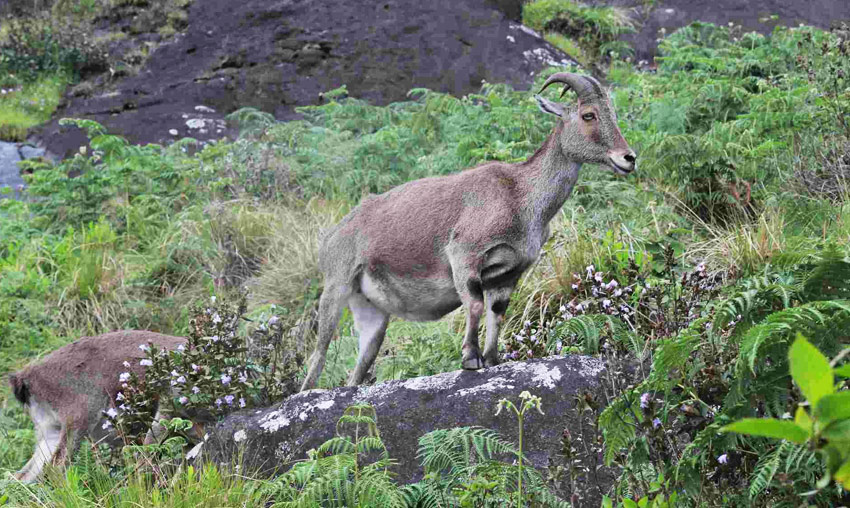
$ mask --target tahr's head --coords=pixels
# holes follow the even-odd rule
[[[569,73],[556,73],[549,77],[535,97],[541,110],[559,117],[563,121],[559,142],[564,155],[577,162],[601,164],[613,170],[615,174],[626,175],[636,169],[636,153],[631,150],[619,129],[616,115],[607,92],[594,77]],[[561,96],[569,89],[575,90],[578,98],[575,107],[565,108],[563,104],[551,101],[538,94],[554,83],[565,84]]]

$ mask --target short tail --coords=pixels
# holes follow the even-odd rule
[[[8,379],[14,396],[21,404],[26,405],[29,403],[30,395],[28,386],[24,380],[17,374],[10,374]]]

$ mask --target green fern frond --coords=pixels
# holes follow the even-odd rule
[[[343,453],[351,453],[355,451],[355,446],[349,439],[337,436],[327,441],[318,447],[316,450],[320,456],[329,455],[333,455]]]
[[[598,419],[598,425],[603,434],[604,440],[604,463],[610,466],[621,450],[625,449],[635,436],[635,418],[631,409],[629,409],[625,394],[613,402],[601,413]]]
[[[547,349],[551,351],[555,350],[557,342],[569,337],[573,343],[582,342],[584,353],[589,354],[598,354],[601,337],[606,330],[610,333],[612,340],[619,343],[630,342],[632,334],[623,322],[609,315],[603,314],[587,314],[573,317],[558,325],[550,335],[547,344]]]
[[[787,342],[796,332],[800,332],[807,336],[817,337],[828,328],[843,327],[846,323],[850,323],[850,301],[826,301],[822,302],[814,302],[798,307],[788,309],[771,314],[764,322],[750,329],[741,340],[741,347],[739,359],[739,366],[744,363],[754,375],[756,372],[756,360],[760,358],[760,351],[769,346]]]
[[[699,345],[702,339],[702,333],[709,318],[702,318],[697,320],[673,337],[661,341],[656,347],[651,372],[647,380],[645,388],[656,390],[667,390],[671,374],[681,371],[693,352]]]
[[[450,429],[441,429],[430,432],[420,438],[417,458],[421,461],[426,473],[466,469],[470,463],[471,452],[475,451],[476,458],[480,460],[489,460],[495,456],[506,454],[518,455],[518,453],[513,444],[500,438],[497,433],[491,430],[477,427],[462,427]]]
[[[783,441],[773,451],[761,457],[756,466],[751,477],[749,492],[750,498],[754,499],[760,495],[770,484],[773,478],[778,470],[782,460],[783,449],[793,444],[788,441]]]
[[[382,440],[378,437],[366,437],[360,439],[355,448],[356,453],[361,454],[366,454],[372,452],[381,452],[382,456],[386,456],[387,452],[386,448]]]

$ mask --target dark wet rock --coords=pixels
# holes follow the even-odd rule
[[[306,452],[334,436],[337,421],[347,407],[357,402],[368,402],[376,408],[379,431],[391,457],[399,461],[396,470],[400,484],[414,482],[422,479],[422,470],[416,456],[419,437],[433,430],[465,426],[479,426],[495,430],[508,440],[518,442],[516,418],[506,410],[495,416],[498,399],[507,398],[517,402],[523,390],[542,397],[544,416],[534,412],[526,417],[524,435],[524,450],[536,467],[542,471],[552,458],[558,464],[563,430],[568,428],[574,437],[582,436],[582,427],[587,431],[596,415],[587,415],[582,419],[575,408],[577,396],[588,394],[592,401],[604,400],[602,393],[607,370],[601,360],[583,356],[567,356],[524,362],[514,362],[479,371],[459,371],[372,386],[347,387],[330,390],[314,390],[297,394],[273,407],[231,414],[211,431],[202,453],[213,460],[228,462],[240,453],[246,467],[257,468],[268,473],[278,468],[285,470],[293,461],[306,459]],[[598,505],[600,497],[612,480],[610,472],[603,469],[596,474],[585,474],[579,481],[580,494],[588,506]],[[596,472],[595,438],[590,430],[587,435],[591,452],[582,456],[582,466]]]
[[[381,105],[405,99],[410,88],[425,87],[459,96],[480,90],[482,80],[528,89],[535,73],[550,63],[568,62],[566,56],[530,31],[524,30],[501,11],[497,0],[384,0],[380,2],[342,2],[330,0],[249,0],[238,2],[219,0],[193,0],[185,32],[159,44],[137,75],[101,80],[83,93],[67,94],[65,104],[37,134],[51,152],[63,155],[75,152],[86,140],[78,129],[58,126],[59,117],[80,117],[96,120],[134,143],[163,142],[175,139],[169,131],[203,140],[235,135],[232,129],[219,127],[224,115],[247,105],[273,113],[279,119],[294,118],[295,107],[320,103],[320,93],[346,84],[350,95]],[[203,115],[212,125],[194,129],[187,124],[198,106],[210,107],[216,112]]]

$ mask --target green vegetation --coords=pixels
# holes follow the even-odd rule
[[[44,123],[49,120],[58,105],[59,99],[67,84],[67,79],[62,73],[41,78],[33,82],[25,82],[19,85],[10,80],[8,84],[0,81],[0,140],[15,141],[25,141],[28,128]]]
[[[827,473],[818,483],[819,488],[827,487],[831,477],[850,492],[850,422],[850,391],[835,392],[835,375],[844,378],[850,377],[850,364],[835,370],[827,359],[798,332],[796,339],[789,350],[789,366],[792,377],[804,396],[811,412],[807,411],[802,404],[797,407],[793,421],[774,419],[744,419],[725,426],[721,430],[749,435],[781,439],[799,445],[806,444],[820,452],[825,460]],[[850,354],[850,348],[846,348],[841,355]]]
[[[627,57],[632,54],[632,47],[619,39],[622,34],[634,32],[634,23],[627,9],[620,7],[599,7],[589,6],[569,0],[536,0],[523,5],[523,24],[544,33],[546,40],[567,53],[585,67],[593,68],[595,72],[604,77],[607,64],[613,60]]]
[[[822,417],[808,387],[795,388],[788,367],[789,350],[798,331],[834,362],[835,373],[846,372],[850,332],[849,169],[850,30],[777,29],[770,37],[696,23],[665,38],[657,74],[642,73],[615,59],[607,72],[624,136],[638,153],[639,171],[625,180],[588,166],[556,221],[542,257],[513,296],[502,341],[506,360],[580,352],[600,356],[621,375],[612,384],[608,404],[596,417],[605,462],[618,478],[607,492],[607,506],[739,506],[759,503],[830,506],[844,502],[842,487],[819,479],[845,474],[804,444],[719,432],[725,425],[747,418],[784,418],[808,398],[812,420]],[[316,302],[322,283],[316,260],[316,237],[367,194],[382,192],[411,179],[452,173],[486,160],[520,161],[532,154],[554,125],[550,116],[539,113],[529,93],[487,83],[479,93],[459,98],[416,88],[408,101],[380,107],[330,92],[324,106],[302,108],[303,120],[282,123],[248,108],[232,115],[244,133],[238,141],[201,145],[188,137],[168,146],[133,146],[90,121],[73,121],[89,132],[91,150],[55,165],[28,161],[31,201],[0,201],[0,374],[80,336],[124,328],[139,328],[190,336],[197,321],[193,305],[207,306],[211,296],[232,301],[248,290],[246,316],[254,321],[232,331],[245,338],[275,317],[277,347],[302,355],[310,350]],[[84,474],[86,451],[74,467],[31,490],[14,490],[33,504],[115,506],[103,492],[146,506],[203,505],[207,496],[233,495],[225,504],[251,503],[275,495],[309,506],[326,501],[338,479],[364,474],[409,501],[416,492],[453,500],[449,505],[486,506],[515,502],[521,475],[524,494],[545,475],[520,462],[484,472],[489,461],[472,442],[498,439],[481,431],[446,429],[431,436],[431,446],[449,442],[451,460],[426,470],[438,484],[391,489],[392,461],[362,462],[356,455],[379,441],[337,440],[332,454],[312,457],[283,476],[293,481],[270,490],[222,468],[187,469],[177,462],[166,472]],[[392,322],[377,371],[378,381],[457,368],[463,316],[456,312],[436,324]],[[25,461],[33,442],[28,420],[3,389],[0,415],[0,470],[13,471]],[[353,365],[357,343],[347,314],[321,380],[323,386],[339,385]],[[348,415],[376,427],[376,416],[362,408]],[[364,507],[375,489],[345,492]],[[263,398],[263,382],[240,387],[250,397]],[[848,382],[842,377],[827,397],[845,397]],[[575,493],[564,485],[558,493],[565,500]],[[269,372],[256,362],[257,380]],[[559,10],[537,18],[555,20]],[[9,481],[2,489],[25,489]],[[582,411],[598,411],[594,400]]]
[[[156,32],[162,37],[170,37],[187,27],[187,10],[192,0],[147,1],[125,0],[115,2],[107,0],[87,0],[81,1],[58,0],[49,2],[17,3],[3,8],[15,12],[5,17],[0,31],[0,141],[24,141],[29,128],[46,122],[53,114],[66,87],[90,76],[108,72],[111,80],[139,70],[156,43],[149,41],[131,44],[120,53],[109,54],[108,49],[111,41],[125,38],[127,33],[134,34]],[[117,19],[121,17],[132,19],[132,23],[125,27],[126,32],[110,33],[95,37],[97,22],[106,19]],[[97,85],[85,81],[72,91],[78,95],[91,94]]]

